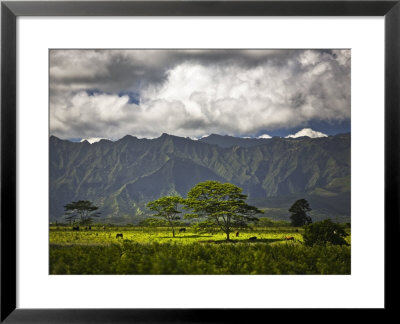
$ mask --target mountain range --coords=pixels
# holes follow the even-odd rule
[[[288,209],[300,197],[308,200],[313,211],[309,214],[314,220],[329,218],[339,221],[350,221],[350,172],[351,168],[350,151],[351,134],[347,133],[333,136],[314,138],[305,137],[291,138],[274,137],[267,139],[241,138],[213,134],[197,140],[165,134],[155,139],[141,139],[128,135],[117,141],[103,140],[91,144],[87,141],[73,142],[52,136],[49,140],[49,149],[50,221],[62,221],[64,217],[64,205],[72,201],[81,200],[90,200],[96,205],[100,207],[101,221],[115,223],[136,223],[150,215],[146,203],[165,195],[180,195],[185,197],[190,188],[202,181],[213,180],[232,183],[242,188],[244,193],[248,195],[248,202],[265,210],[264,216],[276,219],[290,219]]]

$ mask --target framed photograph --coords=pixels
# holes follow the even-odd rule
[[[273,309],[393,309],[394,301],[389,297],[394,291],[396,280],[389,252],[399,234],[398,202],[400,4],[395,1],[130,1],[123,2],[3,1],[1,8],[1,167],[1,322],[80,322],[233,322],[238,315],[259,316]]]

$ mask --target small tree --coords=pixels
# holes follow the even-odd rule
[[[345,231],[341,225],[333,222],[329,219],[323,221],[312,224],[306,226],[303,234],[303,238],[305,245],[309,246],[316,245],[325,245],[328,243],[336,245],[347,245],[345,238],[348,234]]]
[[[178,214],[182,213],[178,209],[179,204],[183,204],[184,199],[178,196],[166,196],[150,202],[146,206],[151,210],[157,212],[153,216],[162,218],[170,227],[172,231],[173,237],[175,237],[175,226],[179,225],[180,216]]]
[[[99,217],[100,213],[96,212],[99,208],[91,203],[93,202],[86,200],[78,200],[80,201],[70,203],[64,206],[66,219],[74,222],[78,217],[80,220],[80,224],[84,225],[92,223],[92,217]]]
[[[255,215],[263,212],[256,207],[248,205],[245,201],[247,196],[242,193],[242,189],[230,183],[221,183],[217,181],[207,181],[198,184],[189,191],[185,203],[186,208],[193,210],[194,214],[188,214],[187,217],[206,217],[206,222],[201,222],[201,225],[212,226],[225,233],[228,241],[230,238],[230,233],[236,229],[248,227],[248,223],[259,221]]]
[[[311,224],[313,222],[312,221],[311,217],[306,214],[308,212],[312,210],[309,205],[308,201],[304,199],[299,199],[291,206],[289,210],[292,214],[290,217],[291,221],[291,226],[299,227],[305,225]]]

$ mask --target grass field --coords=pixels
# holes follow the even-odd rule
[[[205,243],[205,241],[226,241],[226,235],[222,233],[213,234],[205,233],[200,233],[192,231],[190,227],[185,227],[186,232],[179,233],[176,229],[175,239],[172,235],[171,230],[165,227],[148,227],[123,226],[119,227],[109,227],[104,230],[100,227],[94,227],[90,230],[71,231],[71,227],[50,227],[50,244],[93,244],[106,245],[126,241],[140,243],[172,243],[189,244],[197,242]],[[297,242],[302,242],[302,229],[298,229],[290,227],[264,227],[262,228],[254,228],[253,230],[239,231],[239,235],[237,238],[233,232],[231,238],[232,242],[247,242],[250,237],[256,236],[259,242],[272,243],[286,243],[285,236],[293,236]],[[123,239],[115,237],[119,233],[123,233]]]
[[[194,232],[190,227],[186,227],[186,232],[176,233],[174,238],[168,228],[158,228],[127,226],[102,228],[94,226],[89,230],[72,231],[71,227],[51,226],[49,234],[50,238],[50,274],[57,274],[350,274],[350,246],[321,246],[307,247],[302,242],[302,230],[290,227],[259,227],[239,232],[238,238],[232,233],[230,242],[226,242],[226,235],[221,233],[215,234]],[[293,236],[295,241],[286,241],[285,236]],[[123,234],[123,238],[116,238],[116,234]],[[257,240],[248,240],[255,236]],[[350,235],[346,239],[350,244]]]

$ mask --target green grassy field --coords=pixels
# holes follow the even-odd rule
[[[71,227],[50,227],[50,244],[93,244],[106,245],[126,241],[140,243],[151,243],[156,242],[161,244],[166,243],[190,244],[197,242],[205,243],[207,241],[226,241],[226,235],[222,233],[211,234],[207,233],[200,233],[192,231],[190,227],[186,227],[186,232],[179,233],[177,229],[174,238],[170,229],[163,227],[148,227],[123,226],[119,227],[109,227],[104,230],[99,227],[94,227],[90,230],[71,231]],[[290,227],[262,227],[244,231],[239,231],[239,235],[237,238],[233,232],[231,235],[231,240],[238,243],[243,242],[247,242],[250,237],[257,236],[258,241],[269,243],[286,243],[285,236],[293,236],[297,242],[302,242],[302,229],[298,229]],[[115,238],[118,233],[123,233],[123,240]]]
[[[306,247],[302,241],[302,230],[290,227],[259,227],[239,232],[238,238],[232,233],[230,242],[226,242],[226,237],[223,233],[214,234],[194,232],[190,227],[186,227],[186,232],[176,233],[174,238],[168,228],[158,228],[127,226],[102,228],[94,226],[89,230],[72,231],[71,227],[51,226],[49,234],[50,238],[50,274],[57,274],[350,274],[350,246],[322,246]],[[295,241],[286,241],[285,236],[293,236]],[[123,238],[116,238],[117,233],[123,233]],[[258,238],[253,241],[248,239],[255,236]],[[350,244],[350,235],[346,239]]]

